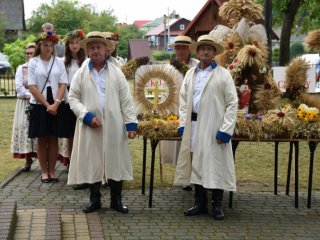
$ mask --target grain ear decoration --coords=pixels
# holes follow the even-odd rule
[[[233,60],[236,56],[237,53],[242,46],[241,41],[241,39],[238,33],[234,32],[230,34],[223,39],[220,44],[224,47],[224,51],[223,53],[216,56],[215,59],[219,65],[227,67],[226,65],[229,65]]]
[[[310,31],[305,39],[305,44],[306,48],[312,50],[316,50],[320,51],[320,29],[317,29],[319,30]]]
[[[320,109],[320,96],[315,95],[311,95],[307,93],[304,93],[299,96],[298,100],[307,105],[311,107],[316,107],[314,108]]]
[[[258,4],[253,0],[229,0],[231,1],[224,2],[222,6],[219,9],[219,16],[225,21],[227,21],[229,26],[232,27],[237,24],[240,20],[240,19],[244,17],[247,20],[252,22],[256,22],[258,20],[263,19],[263,9],[262,5]]]
[[[279,88],[272,79],[271,84],[267,83],[263,85],[258,86],[255,95],[254,99],[254,103],[257,107],[258,112],[261,114],[265,114],[268,110],[273,109],[275,109],[281,96],[281,92]]]
[[[295,107],[299,102],[295,103],[295,102],[300,95],[306,92],[306,87],[307,71],[309,67],[308,63],[304,60],[298,57],[295,57],[287,67],[286,74],[285,82],[286,90],[286,95]]]

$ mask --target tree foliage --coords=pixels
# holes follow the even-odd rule
[[[5,44],[3,49],[4,53],[8,56],[8,59],[12,68],[16,69],[17,67],[25,62],[25,47],[26,47],[28,43],[34,42],[35,38],[35,36],[34,35],[30,35],[25,39],[24,40],[20,39],[20,38],[15,41],[14,42]]]
[[[0,10],[0,50],[2,49],[3,45],[6,41],[5,36],[5,30],[6,20],[4,15]]]
[[[305,33],[312,30],[319,28],[320,24],[320,7],[319,0],[286,0],[282,1],[272,1],[272,23],[273,27],[282,26],[280,41],[280,45],[279,64],[284,65],[288,63],[290,59],[290,43],[291,33]],[[258,2],[262,4],[266,0],[259,0]]]
[[[123,26],[118,28],[120,29],[118,30],[121,37],[120,38],[119,44],[117,48],[117,51],[118,55],[124,58],[127,58],[128,54],[128,44],[130,39],[139,39],[143,38],[143,33],[142,31],[138,31],[136,27],[132,25],[123,25]]]
[[[40,7],[32,12],[32,17],[27,20],[27,26],[30,32],[37,33],[41,31],[41,27],[44,22],[49,22],[55,25],[55,29],[58,34],[63,36],[69,31],[81,28],[86,32],[94,30],[101,31],[111,31],[115,29],[115,25],[117,18],[112,15],[112,11],[104,11],[100,13],[96,13],[91,9],[94,9],[92,5],[88,4],[84,5],[80,5],[77,0],[58,0],[52,2],[52,5],[46,4],[41,4]]]

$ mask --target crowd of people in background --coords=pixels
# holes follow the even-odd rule
[[[16,107],[12,138],[12,151],[15,158],[25,158],[24,172],[30,171],[33,162],[32,157],[38,158],[41,172],[40,179],[43,184],[60,182],[56,172],[57,158],[68,168],[68,182],[75,190],[90,188],[89,202],[83,209],[84,214],[99,210],[102,206],[100,189],[102,184],[107,183],[110,188],[110,208],[122,213],[128,213],[128,207],[122,203],[122,189],[123,181],[133,179],[133,173],[128,140],[135,137],[138,124],[129,86],[120,68],[126,62],[116,54],[120,36],[111,32],[90,32],[86,35],[82,30],[78,29],[67,33],[61,42],[55,31],[54,25],[45,22],[42,27],[42,31],[33,43],[28,44],[25,49],[26,63],[18,67],[16,74],[16,82],[18,98]],[[183,190],[192,190],[191,184],[195,186],[195,205],[183,213],[187,216],[207,213],[207,190],[213,190],[212,200],[213,218],[221,221],[224,217],[221,207],[224,190],[235,191],[235,178],[230,139],[235,125],[238,102],[235,87],[230,73],[225,69],[217,65],[214,60],[215,55],[221,53],[223,49],[211,36],[203,35],[191,49],[192,41],[188,36],[178,36],[172,46],[176,53],[176,59],[191,67],[181,84],[180,99],[180,106],[176,106],[176,112],[181,118],[179,132],[182,137],[182,145],[163,142],[161,148],[163,161],[177,164],[175,182],[184,185]],[[28,120],[24,112],[28,105],[29,115]],[[62,155],[60,145],[66,146]],[[199,137],[199,131],[205,133],[204,137]],[[191,58],[191,50],[197,58]],[[59,158],[59,154],[64,156]]]

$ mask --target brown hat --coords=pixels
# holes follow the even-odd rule
[[[224,50],[223,46],[217,43],[214,37],[210,35],[203,35],[199,37],[197,42],[193,44],[192,45],[190,48],[192,53],[196,54],[198,47],[202,45],[209,45],[215,48],[216,52],[216,56],[217,55],[221,54]]]
[[[87,48],[88,43],[93,42],[100,42],[105,44],[108,48],[112,46],[112,42],[109,40],[107,40],[102,32],[95,31],[93,32],[89,32],[85,38],[81,41],[81,45],[84,49],[88,49]]]
[[[184,36],[180,35],[176,37],[174,42],[175,43],[168,46],[171,48],[175,48],[175,46],[179,45],[190,46],[192,42],[191,38],[187,36]]]

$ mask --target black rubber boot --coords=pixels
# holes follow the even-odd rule
[[[96,211],[100,209],[101,209],[101,197],[100,188],[101,182],[96,182],[98,183],[90,184],[89,183],[90,193],[90,202],[83,210],[84,213],[88,213]]]
[[[195,200],[194,206],[189,209],[184,211],[184,215],[187,216],[191,216],[208,213],[208,207],[207,209],[208,202],[207,197],[207,193],[206,189],[201,186],[196,184],[195,187],[195,192],[194,196]]]
[[[218,220],[223,220],[224,218],[224,214],[222,210],[222,206],[223,192],[225,192],[221,189],[213,189],[212,192],[212,213],[213,219]]]
[[[121,213],[128,213],[128,209],[127,206],[123,205],[122,200],[122,195],[121,197],[122,191],[122,181],[115,181],[111,179],[108,179],[108,184],[110,187],[110,194],[111,198],[110,207],[111,208]]]
[[[83,190],[89,188],[90,185],[88,183],[84,183],[82,184],[78,184],[73,186],[73,189],[76,190]]]

